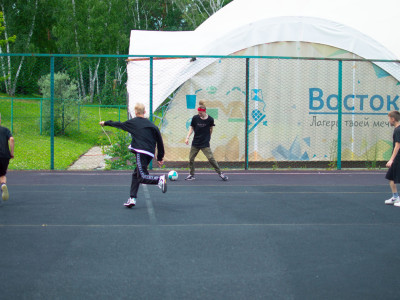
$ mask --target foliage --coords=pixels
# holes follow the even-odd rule
[[[103,148],[104,153],[111,157],[105,160],[106,164],[106,169],[119,170],[134,169],[136,166],[136,158],[134,154],[127,148],[130,142],[130,138],[128,133],[124,132],[116,132],[116,142],[112,146]]]
[[[14,43],[16,39],[16,35],[14,35],[10,37],[6,37],[5,39],[0,39],[0,47],[3,47],[10,43]],[[0,12],[0,35],[4,32],[6,28],[4,25],[4,17],[3,12]],[[7,75],[3,73],[3,76],[0,76],[0,82],[2,82],[8,79],[9,78],[9,74],[7,74]]]
[[[193,30],[217,10],[227,4],[231,0],[212,0],[208,1],[192,0],[89,0],[85,1],[71,0],[18,0],[12,1],[0,0],[0,51],[5,54],[22,53],[87,54],[127,54],[129,49],[130,30]],[[76,115],[77,104],[76,99],[85,99],[91,103],[112,104],[126,104],[126,58],[55,57],[55,73],[67,75],[67,91],[71,96],[57,96],[57,84],[56,82],[56,132],[65,134],[55,137],[55,169],[64,169],[97,142],[102,133],[98,126],[98,112],[96,108],[85,108],[86,119],[77,120]],[[16,109],[21,103],[21,111],[14,113],[14,134],[18,138],[17,143],[25,147],[16,147],[16,156],[9,168],[24,169],[49,169],[49,138],[40,134],[40,123],[46,131],[49,127],[49,100],[43,100],[43,125],[40,121],[40,101],[14,101]],[[49,77],[50,57],[28,56],[0,56],[0,91],[12,97],[19,96],[32,97],[42,93],[43,99],[49,98],[50,80],[42,79]],[[0,108],[5,125],[10,118],[9,109],[9,101],[0,100]],[[109,118],[114,120],[119,109],[114,109]]]
[[[0,110],[2,117],[2,126],[9,128],[12,132],[16,142],[15,153],[15,158],[10,161],[9,169],[34,170],[44,170],[50,168],[50,136],[40,134],[40,99],[36,100],[14,99],[13,108],[13,113],[11,113],[11,99],[7,98],[0,98]],[[79,129],[76,123],[72,124],[67,130],[65,135],[54,137],[54,166],[56,170],[65,170],[83,154],[96,145],[103,145],[109,142],[98,123],[100,117],[106,120],[111,119],[118,119],[119,112],[117,108],[109,108],[105,109],[101,108],[101,114],[99,107],[86,106],[81,108],[81,112],[88,116],[83,120],[81,120]],[[108,133],[113,141],[114,134],[118,132],[116,128],[108,127]],[[121,121],[125,121],[127,117],[126,114],[121,114]],[[11,115],[13,115],[13,125],[11,125]]]
[[[372,150],[370,149],[369,151],[368,147],[365,148],[366,156],[366,160],[365,165],[367,169],[372,170],[370,169],[375,169],[379,167],[377,162],[378,158],[378,146],[376,142],[375,143]],[[371,156],[372,153],[372,158]]]
[[[70,0],[20,0],[14,1],[0,0],[0,10],[4,13],[4,26],[0,26],[0,51],[4,53],[44,53],[67,54],[127,54],[129,49],[130,30],[193,30],[211,15],[232,0],[211,0],[207,1],[197,0],[88,0],[84,1]],[[113,104],[126,104],[126,84],[127,79],[125,58],[62,58],[56,57],[55,72],[66,72],[78,84],[78,94],[80,98],[88,98],[90,103]],[[6,79],[0,84],[0,91],[12,96],[19,94],[37,94],[39,89],[37,84],[40,77],[48,73],[50,61],[48,57],[2,56],[0,60],[0,78]],[[19,35],[16,40],[14,34]]]
[[[331,170],[333,170],[337,168],[337,163],[338,147],[337,142],[339,142],[335,139],[331,141],[329,157],[328,169]]]
[[[7,40],[11,36],[8,32],[18,33],[18,37],[13,44],[7,43],[4,45],[0,45],[0,51],[3,53],[12,53],[35,52],[32,36],[36,28],[36,21],[39,8],[39,0],[15,1],[2,1],[0,1],[0,5],[3,15],[5,28],[1,35]],[[26,56],[22,56],[20,57],[0,57],[1,63],[0,71],[2,75],[8,77],[3,82],[2,89],[9,95],[14,96],[20,89],[20,84],[25,82],[25,80],[33,73],[27,72],[23,69]],[[41,3],[45,1],[40,1]]]
[[[2,40],[0,40],[0,46],[2,46],[2,47],[8,44],[9,43],[14,43],[16,39],[16,35],[14,35],[12,36]],[[5,28],[4,23],[4,16],[3,12],[0,12],[0,33],[1,35],[3,31],[4,33]]]
[[[54,135],[65,134],[65,129],[72,123],[78,119],[78,106],[82,101],[78,98],[77,85],[75,81],[70,79],[68,74],[61,72],[54,74]],[[51,87],[50,74],[41,77],[38,83],[44,99],[44,114],[45,116],[43,126],[45,132],[49,134],[51,129],[51,121],[50,117],[51,101],[49,100],[51,96]]]
[[[172,0],[173,3],[175,3],[182,13],[184,22],[187,23],[187,26],[193,29],[197,28],[200,24],[227,4],[233,0],[211,0],[207,1],[201,0]]]

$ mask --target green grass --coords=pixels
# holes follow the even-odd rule
[[[24,170],[49,170],[51,165],[50,157],[51,153],[50,144],[50,136],[45,134],[40,134],[40,100],[13,99],[12,127],[11,124],[11,99],[0,98],[0,111],[2,118],[1,125],[8,128],[12,131],[15,141],[15,158],[10,161],[9,169]],[[62,136],[55,136],[54,141],[54,168],[57,170],[65,170],[83,154],[96,145],[105,145],[109,144],[108,138],[104,133],[99,124],[100,118],[103,120],[125,121],[127,118],[126,110],[121,108],[120,112],[117,108],[81,107],[81,117],[78,131],[78,122],[76,121],[66,128],[66,134]],[[113,141],[117,129],[109,127],[104,128]]]

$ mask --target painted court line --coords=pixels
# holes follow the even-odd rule
[[[151,200],[150,195],[148,188],[146,184],[142,184],[143,189],[146,201],[147,210],[149,215],[150,221],[153,224],[157,223],[156,222],[156,220],[154,208]]]
[[[143,227],[165,227],[163,228],[172,227],[238,227],[242,226],[247,227],[296,227],[300,226],[309,227],[353,227],[357,226],[366,227],[394,226],[400,225],[400,223],[396,223],[390,222],[392,223],[259,223],[251,224],[247,223],[231,224],[0,224],[0,228],[10,228],[14,227],[27,228],[58,227],[90,227],[97,228],[112,227],[116,228],[125,227],[134,227],[138,228]]]
[[[230,191],[201,191],[202,194],[263,194],[377,194],[388,193],[388,190],[382,191],[361,191],[363,190],[357,191],[303,191],[305,190],[299,191],[238,191],[232,190]],[[54,190],[49,190],[29,191],[30,194],[55,193],[60,193],[59,189]],[[145,194],[145,198],[149,200],[148,202],[152,205],[152,203],[149,195],[149,191],[147,187],[143,186],[144,194]],[[180,191],[176,190],[174,191],[169,191],[168,194],[187,194],[189,191],[185,190]],[[98,191],[99,193],[104,194],[115,194],[115,191]],[[12,192],[12,194],[26,194],[26,191],[21,191],[17,190]],[[68,194],[74,193],[79,194],[86,191],[73,191],[69,190]],[[253,185],[248,187],[254,187]]]
[[[268,172],[256,172],[258,171],[253,172],[249,171],[250,172],[235,172],[231,173],[227,172],[225,174],[230,176],[239,175],[377,175],[381,176],[386,174],[386,171],[378,172],[357,172],[359,171],[351,172],[331,172],[333,173],[327,172],[288,172],[282,171],[272,172],[274,171]],[[120,173],[115,172],[111,173],[103,172],[105,173],[76,173],[78,172],[60,173],[56,172],[54,173],[38,173],[39,175],[44,176],[48,175],[53,176],[111,176],[109,175],[116,176],[114,175],[121,176],[126,176],[130,172]],[[196,172],[196,175],[208,175],[212,174],[215,175],[215,172]],[[164,174],[166,172],[155,170],[154,172],[158,174],[160,173]],[[178,169],[178,173],[188,174],[188,172],[180,172]]]
[[[334,191],[264,191],[266,192],[260,191],[201,191],[201,194],[232,194],[230,193],[237,194],[376,194],[389,193],[386,191],[379,191],[375,192],[359,191],[346,192]],[[171,193],[175,194],[182,193],[187,194],[187,191],[172,191],[168,193]]]

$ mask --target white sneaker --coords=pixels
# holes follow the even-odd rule
[[[7,188],[6,184],[3,184],[1,187],[2,195],[2,199],[3,201],[7,201],[9,198],[8,188]]]
[[[163,176],[160,176],[158,184],[159,188],[161,189],[163,193],[166,193],[167,189],[167,185],[165,175],[161,175]]]
[[[129,198],[125,204],[124,202],[124,206],[128,208],[131,208],[136,205],[136,199],[134,198]]]
[[[400,206],[400,197],[393,197],[387,200],[385,200],[385,204],[388,205],[395,205],[396,202],[398,204],[395,206]]]
[[[190,173],[186,178],[185,180],[195,180],[195,179],[194,175],[190,175]]]

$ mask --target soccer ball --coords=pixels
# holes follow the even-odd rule
[[[174,181],[178,179],[178,173],[175,171],[173,170],[168,173],[168,178],[172,181]]]

